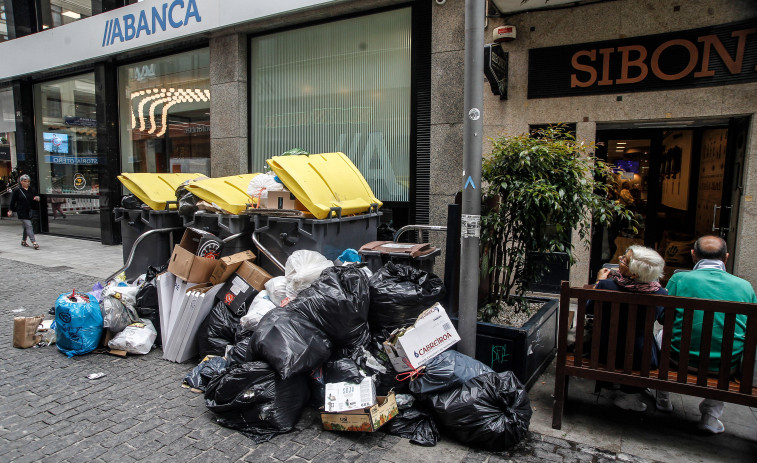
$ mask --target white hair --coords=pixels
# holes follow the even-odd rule
[[[627,264],[630,271],[637,276],[635,280],[641,283],[648,283],[657,280],[663,275],[663,271],[665,264],[664,259],[653,249],[637,245],[632,245],[626,249],[632,253],[631,261]]]
[[[19,177],[19,181],[30,180],[30,176],[26,174],[24,174]]]

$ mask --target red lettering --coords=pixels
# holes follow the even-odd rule
[[[648,74],[648,68],[644,61],[647,56],[647,52],[646,48],[640,45],[632,45],[619,47],[618,50],[621,54],[621,73],[620,78],[615,81],[618,84],[627,84],[640,82],[645,79]],[[639,69],[639,74],[635,77],[628,77],[630,67],[635,67]],[[629,57],[631,51],[639,53],[637,59],[631,60]]]
[[[658,78],[669,81],[680,79],[689,74],[696,66],[698,59],[698,51],[696,46],[688,40],[682,39],[674,39],[663,43],[655,50],[651,58],[651,63],[650,63],[652,71]],[[676,74],[666,74],[660,69],[659,60],[662,53],[671,46],[681,46],[687,49],[689,53],[689,61],[685,68]]]
[[[720,40],[716,35],[709,35],[698,38],[698,41],[704,43],[702,58],[702,65],[701,70],[695,73],[693,77],[709,77],[714,75],[715,71],[709,69],[709,65],[711,53],[711,49],[713,46],[731,74],[739,74],[741,71],[747,35],[757,32],[757,28],[751,28],[738,31],[734,31],[730,36],[738,38],[737,48],[735,58],[732,58]]]
[[[578,87],[588,87],[594,84],[597,78],[597,73],[594,67],[590,65],[581,64],[577,61],[580,57],[587,56],[592,61],[596,60],[596,50],[581,50],[574,54],[571,61],[572,66],[575,70],[589,73],[589,79],[585,81],[580,81],[576,74],[571,74],[571,88]]]

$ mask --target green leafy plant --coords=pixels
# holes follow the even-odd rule
[[[482,176],[484,183],[483,198],[487,206],[482,216],[481,240],[482,244],[481,275],[489,281],[487,304],[479,311],[479,317],[487,322],[505,309],[519,311],[527,310],[525,295],[529,288],[540,281],[545,269],[544,262],[528,257],[538,253],[566,253],[571,265],[575,262],[574,247],[571,241],[573,230],[577,231],[581,244],[588,248],[591,242],[592,220],[599,224],[608,224],[614,220],[622,220],[635,232],[636,223],[632,213],[622,205],[608,199],[608,179],[612,172],[610,166],[593,155],[597,145],[577,141],[562,124],[535,131],[531,135],[505,136],[492,140],[492,153],[483,161]]]

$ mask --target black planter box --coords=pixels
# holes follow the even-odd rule
[[[557,347],[558,310],[559,304],[557,299],[539,299],[530,300],[543,301],[544,305],[538,312],[534,314],[524,326],[519,328],[482,322],[477,322],[476,350],[475,358],[498,372],[512,370],[528,390],[551,362],[555,355]],[[458,321],[457,317],[451,317],[453,323],[457,326]]]

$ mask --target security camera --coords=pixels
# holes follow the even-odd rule
[[[438,5],[444,5],[446,2],[446,0],[435,0]]]

